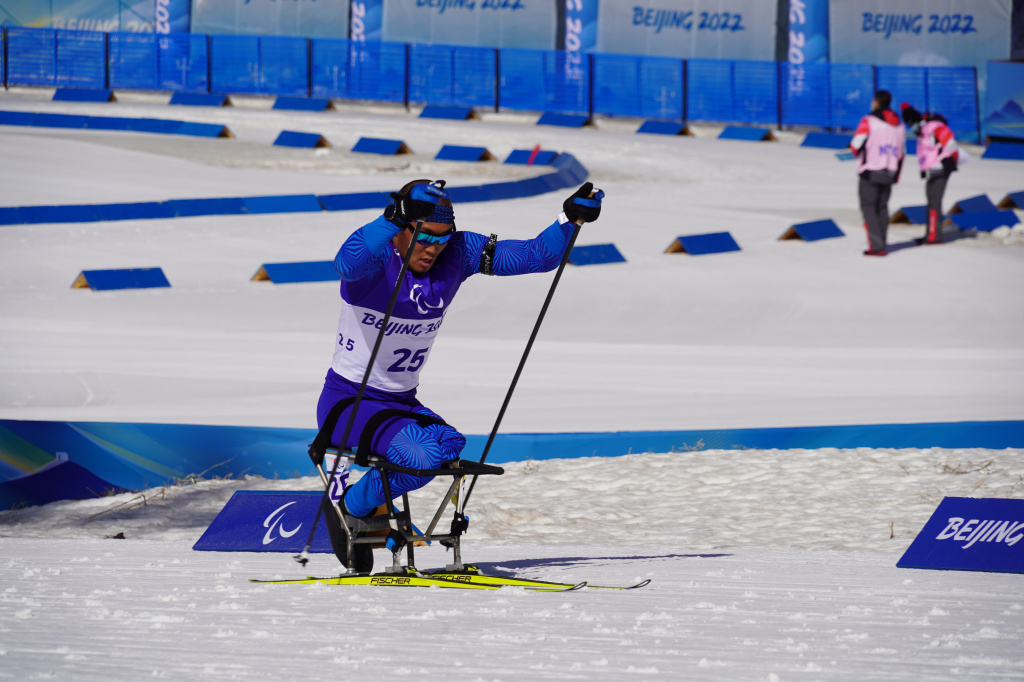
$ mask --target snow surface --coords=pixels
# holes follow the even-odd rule
[[[1018,575],[900,570],[894,564],[943,496],[1024,497],[1021,450],[702,450],[688,452],[513,463],[502,478],[482,479],[471,501],[463,556],[490,571],[604,585],[654,579],[641,591],[556,594],[255,585],[247,579],[334,573],[335,559],[320,554],[303,570],[285,554],[192,552],[193,543],[236,489],[317,489],[315,479],[190,481],[149,491],[0,513],[0,679],[525,679],[896,680],[1024,677],[1024,579]],[[166,95],[123,94],[114,105],[51,103],[46,89],[0,92],[2,109],[166,118],[226,123],[239,139],[213,140],[0,126],[0,206],[140,201],[176,198],[391,190],[413,177],[445,177],[453,185],[529,177],[536,169],[431,161],[443,143],[487,146],[497,157],[534,145],[574,153],[608,195],[602,219],[584,229],[580,244],[614,242],[629,263],[567,270],[503,425],[503,432],[718,428],[1020,419],[1024,404],[1022,230],[962,239],[938,248],[908,248],[921,227],[890,229],[891,256],[865,259],[852,169],[827,150],[799,148],[800,133],[782,131],[780,144],[716,141],[713,127],[698,127],[696,139],[634,135],[638,121],[600,120],[596,131],[535,127],[529,114],[486,114],[481,122],[421,121],[400,108],[356,106],[323,115],[272,111],[267,99],[243,98],[233,110],[166,107]],[[329,260],[350,231],[374,215],[360,212],[0,227],[0,418],[310,426],[338,315],[335,286],[328,284],[273,285],[248,281],[263,262]],[[551,278],[540,276],[508,279],[474,278],[463,287],[423,375],[421,399],[469,434],[489,431]],[[554,218],[564,196],[456,206],[461,228],[529,238]],[[950,183],[945,204],[984,192],[995,200],[1024,187],[1020,163],[986,160],[975,157]],[[163,266],[172,289],[101,293],[68,288],[81,269]],[[662,253],[676,235],[724,231],[734,234],[743,252],[702,258]],[[834,218],[849,236],[816,243],[776,241],[791,223]],[[417,155],[373,159],[345,152],[362,136],[404,139]],[[335,146],[325,153],[270,147],[281,129],[321,132]],[[890,208],[923,203],[923,187],[911,172],[896,189]],[[446,563],[442,547],[417,552],[422,567]],[[413,514],[437,500],[437,485],[413,496]]]

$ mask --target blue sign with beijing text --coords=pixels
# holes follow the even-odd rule
[[[1018,573],[1024,573],[1024,499],[961,498],[945,497],[922,530],[897,564],[901,568],[910,568]]]

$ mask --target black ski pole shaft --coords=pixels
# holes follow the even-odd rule
[[[574,228],[535,324],[525,349],[497,417],[489,436],[479,462],[483,463],[486,459],[514,391],[545,316],[561,276],[583,223],[577,221]],[[464,509],[470,497],[479,476],[475,475],[472,479],[462,505]]]
[[[333,479],[341,459],[341,452],[344,448],[355,422],[357,411],[365,392],[375,360],[385,334],[410,262],[416,242],[421,230],[423,220],[416,222],[414,230],[383,319],[373,347],[368,363],[351,409],[339,447],[339,455],[336,459],[327,480],[320,504],[317,508],[316,515],[305,546],[302,552],[294,558],[303,565],[308,561],[308,553],[312,545],[323,508],[330,492],[330,483]]]

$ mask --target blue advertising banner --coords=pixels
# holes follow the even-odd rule
[[[565,13],[564,34],[560,48],[568,52],[576,52],[587,53],[595,51],[597,43],[598,6],[599,0],[565,0]]]
[[[203,551],[288,552],[297,554],[303,550],[323,494],[319,491],[280,492],[270,491],[236,491],[222,510],[195,544],[192,550]],[[314,553],[332,553],[326,525],[321,515],[310,551]]]
[[[190,0],[1,0],[0,5],[0,25],[105,32],[188,32],[190,21]]]
[[[192,0],[192,33],[335,38],[349,38],[349,0],[295,0],[284,2],[273,0]]]
[[[981,114],[982,118],[983,135],[989,136],[1024,139],[1024,63],[1014,62],[992,61],[987,64],[987,89]]]
[[[917,537],[899,561],[896,567],[907,568],[1024,573],[1024,543],[1019,543],[1024,536],[1024,499],[985,499],[945,497]]]
[[[789,10],[788,63],[793,64],[808,64],[827,63],[829,59],[829,49],[828,0],[789,0]]]
[[[537,49],[548,50],[555,49],[557,29],[556,4],[550,0],[384,0],[383,40],[410,43],[427,43],[505,48]]]
[[[661,56],[685,59],[692,58],[771,61],[775,59],[776,3],[756,0],[600,0],[596,52],[606,53]]]
[[[369,41],[382,41],[383,25],[383,0],[352,0],[350,4],[350,27],[349,38],[354,41],[364,42]]]
[[[829,33],[831,61],[843,63],[882,64],[910,66],[976,66],[979,77],[979,87],[982,91],[986,88],[982,78],[988,60],[1009,58],[1011,43],[1011,0],[840,0],[831,0],[829,7]]]

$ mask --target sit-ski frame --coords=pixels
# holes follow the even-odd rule
[[[453,563],[446,565],[446,571],[464,571],[461,555],[460,538],[469,525],[463,512],[466,500],[465,476],[503,475],[503,468],[468,460],[455,459],[443,463],[442,468],[425,470],[414,469],[395,464],[375,455],[369,455],[365,465],[379,470],[384,491],[387,514],[372,518],[374,522],[361,522],[354,534],[337,504],[331,504],[347,537],[349,565],[345,567],[349,573],[354,573],[354,544],[381,544],[381,536],[355,537],[360,530],[371,531],[390,529],[386,540],[392,540],[393,565],[384,569],[385,573],[405,573],[408,569],[415,570],[414,543],[436,541],[453,550]],[[404,511],[401,515],[396,512],[386,471],[422,477],[449,476],[453,479],[425,532],[416,532],[412,523],[408,494],[402,494]],[[435,529],[452,497],[458,492],[451,528],[448,533],[434,534]],[[330,447],[324,452],[354,462],[358,459],[354,451]],[[314,465],[323,483],[329,489],[330,481],[322,460]],[[401,553],[403,545],[407,548],[408,567],[401,566]]]

